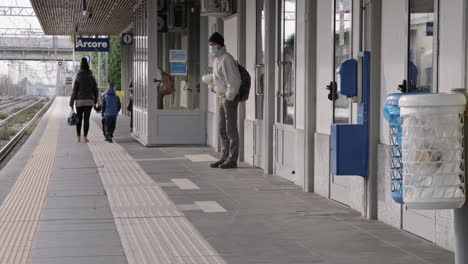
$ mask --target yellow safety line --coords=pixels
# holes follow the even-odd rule
[[[0,264],[6,263],[25,264],[29,262],[39,220],[47,195],[47,189],[51,173],[53,168],[59,131],[60,104],[57,99],[53,106],[47,125],[40,140],[33,153],[31,158],[21,173],[17,181],[3,203],[0,208]]]

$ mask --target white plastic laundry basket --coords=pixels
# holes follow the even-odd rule
[[[464,184],[465,180],[463,146],[463,123],[466,100],[463,94],[409,94],[401,97],[399,101],[400,113],[402,120],[402,152],[403,174],[403,200],[407,207],[413,209],[448,209],[459,208],[465,203],[465,191]]]

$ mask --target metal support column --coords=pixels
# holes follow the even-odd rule
[[[275,68],[276,20],[276,1],[264,1],[265,9],[265,77],[264,100],[264,142],[263,146],[264,164],[265,162],[264,170],[265,174],[273,174],[273,128],[275,115],[274,106],[275,78]]]
[[[468,206],[465,202],[465,204],[462,208],[454,210],[454,220],[455,246],[455,264],[463,264],[468,263]],[[467,112],[465,110],[464,129],[464,144],[465,174],[468,173],[468,164],[467,160],[468,156],[468,119],[466,116]],[[468,66],[468,45],[467,36],[465,35],[463,39],[465,47],[465,51],[464,58],[465,56],[464,72],[466,73]],[[466,30],[466,26],[468,22],[468,6],[466,2],[467,1],[463,1],[464,19],[464,33]],[[468,74],[465,74],[465,89],[460,89],[459,92],[467,93],[468,81]],[[466,176],[465,177],[465,192],[467,191],[467,187]]]
[[[382,0],[363,0],[362,5],[363,9],[362,30],[362,50],[371,52],[371,62],[370,81],[371,83],[370,98],[375,98],[369,102],[369,143],[369,172],[366,181],[366,203],[364,215],[369,219],[377,219],[377,179],[378,149],[380,130],[380,81],[380,62],[381,40],[381,24]]]
[[[468,206],[464,205],[462,208],[454,210],[454,227],[456,244],[455,247],[455,264],[464,264],[468,263],[468,241],[466,241],[468,237]],[[465,133],[467,132],[466,125],[465,127]],[[465,142],[466,145],[466,139]],[[466,150],[465,153],[466,156]]]
[[[464,264],[468,263],[468,206],[466,203],[462,208],[458,209],[454,209],[454,222],[455,246],[455,264]],[[465,111],[464,126],[464,148],[465,170],[465,174],[468,173],[468,164],[466,161],[468,153],[468,120],[467,116],[468,106]],[[466,94],[468,89],[457,89],[454,92]],[[465,193],[467,189],[466,175],[465,178]]]
[[[314,192],[314,167],[315,161],[314,152],[315,148],[314,135],[316,128],[316,48],[316,44],[317,32],[316,28],[317,22],[317,1],[306,1],[306,17],[305,26],[306,30],[305,43],[309,43],[305,52],[306,62],[305,66],[306,68],[306,83],[305,96],[306,100],[305,107],[305,120],[306,118],[305,127],[305,178],[304,191],[309,192]]]
[[[238,60],[240,64],[245,66],[246,62],[246,0],[238,0],[238,56]],[[245,102],[240,102],[238,109],[238,116],[239,138],[239,161],[244,161],[244,125],[246,113],[245,114],[246,108]]]

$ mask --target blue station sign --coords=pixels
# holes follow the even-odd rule
[[[110,48],[110,45],[109,38],[77,38],[75,42],[75,51],[78,52],[87,52],[91,51],[98,52],[109,52]]]

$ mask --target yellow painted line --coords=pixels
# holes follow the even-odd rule
[[[41,138],[33,153],[31,158],[21,173],[17,181],[3,203],[0,208],[0,263],[8,263],[23,264],[28,264],[36,234],[39,220],[47,195],[47,189],[50,177],[54,164],[59,129],[59,120],[61,120],[60,109],[60,99],[56,99],[50,110],[50,116],[48,122]]]
[[[106,192],[119,235],[129,264],[155,264],[179,263],[224,264],[224,260],[187,219],[161,188],[118,143],[111,144],[103,141],[102,132],[98,129],[101,125],[95,124],[90,126],[90,135],[91,141],[89,145],[95,161]]]

